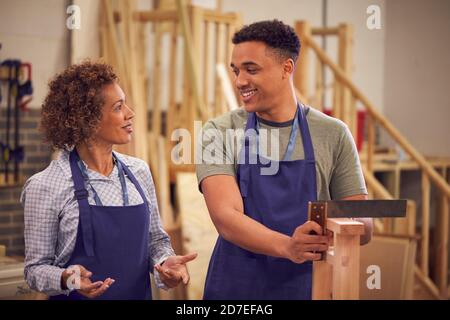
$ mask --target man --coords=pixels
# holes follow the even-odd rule
[[[208,122],[203,129],[205,133],[212,129],[224,132],[229,129],[246,129],[246,142],[232,153],[224,151],[224,156],[230,164],[212,163],[206,160],[197,166],[198,180],[211,216],[219,235],[210,263],[204,291],[204,299],[311,299],[312,261],[320,259],[320,252],[326,251],[331,240],[330,236],[323,236],[320,225],[307,220],[307,201],[334,199],[361,200],[368,198],[354,142],[346,124],[298,102],[294,92],[293,75],[300,50],[300,41],[292,28],[276,20],[258,22],[244,27],[234,35],[231,67],[235,75],[235,83],[243,102],[243,109],[232,111]],[[225,150],[228,142],[216,138],[211,142],[206,133],[202,141],[204,151],[209,150],[211,143],[219,150]],[[275,150],[270,157],[263,154],[263,130],[269,131],[272,138],[278,135],[279,139],[271,139],[270,150]],[[360,219],[365,225],[365,234],[361,239],[361,244],[368,243],[373,228],[371,219]],[[252,161],[254,147],[247,132],[255,132],[259,155],[256,161]]]

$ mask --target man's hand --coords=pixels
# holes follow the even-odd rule
[[[98,281],[94,283],[91,282],[90,277],[92,276],[92,272],[88,271],[87,269],[80,265],[74,265],[62,272],[61,282],[62,288],[65,289],[72,287],[79,286],[79,288],[76,288],[78,293],[88,298],[94,298],[102,295],[113,284],[115,280],[108,278],[103,281]],[[77,267],[79,271],[79,275],[76,269]]]
[[[329,245],[331,242],[331,234],[322,235],[322,229],[320,225],[313,221],[308,221],[302,225],[297,227],[290,239],[288,247],[288,258],[295,263],[303,263],[308,260],[312,261],[321,259],[321,254],[316,252],[323,252],[327,250]]]
[[[167,287],[172,288],[176,287],[182,280],[185,286],[189,281],[189,274],[186,267],[186,263],[193,260],[197,257],[197,253],[192,253],[187,255],[181,256],[171,256],[165,260],[165,262],[161,265],[155,265],[155,269],[158,271],[161,280]]]

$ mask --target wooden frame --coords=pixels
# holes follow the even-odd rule
[[[360,238],[364,231],[364,227],[363,223],[348,219],[327,219],[326,225],[328,230],[331,230],[334,234],[334,246],[326,253],[326,261],[313,262],[313,279],[312,298],[315,300],[354,300],[359,299],[359,291],[360,275],[359,271],[360,265]]]

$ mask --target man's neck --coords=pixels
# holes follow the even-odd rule
[[[290,82],[289,86],[284,88],[286,88],[285,92],[280,92],[279,97],[274,103],[272,107],[266,110],[259,112],[257,112],[257,116],[265,120],[273,122],[280,122],[278,123],[286,122],[293,119],[295,115],[297,108],[297,99],[295,93],[294,86],[292,82]]]
[[[112,145],[100,145],[92,144],[88,146],[85,142],[81,144],[76,146],[77,151],[79,155],[80,159],[84,161],[90,169],[100,173],[105,176],[109,176],[112,171],[114,166],[112,156]]]
[[[296,99],[292,99],[288,101],[277,103],[277,104],[269,109],[261,112],[257,112],[257,116],[263,119],[268,121],[281,123],[286,122],[293,119],[296,113],[297,107],[297,103]]]

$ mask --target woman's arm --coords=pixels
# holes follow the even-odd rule
[[[35,178],[27,181],[23,189],[21,197],[21,201],[24,207],[24,226],[25,248],[25,266],[24,270],[25,278],[30,288],[49,295],[55,295],[69,292],[61,288],[61,275],[65,269],[53,265],[57,243],[58,230],[59,226],[58,214],[55,209],[55,202],[54,195],[44,181]]]

